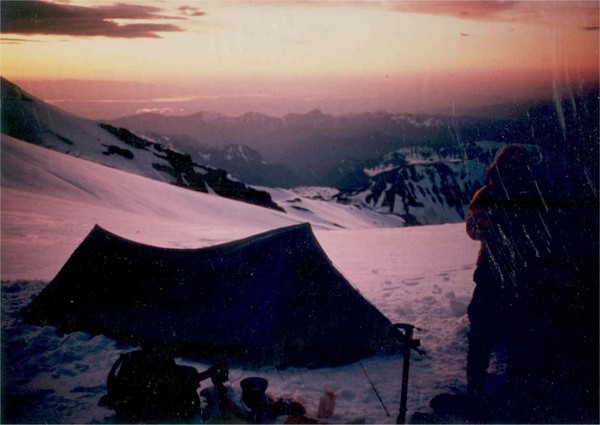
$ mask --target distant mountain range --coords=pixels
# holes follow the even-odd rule
[[[517,142],[531,145],[545,161],[578,163],[591,176],[597,175],[597,167],[590,158],[597,160],[598,142],[598,101],[596,93],[559,102],[541,102],[527,108],[519,105],[504,107],[506,118],[449,117],[433,115],[393,114],[382,112],[334,116],[315,110],[305,114],[291,114],[278,118],[256,113],[249,113],[236,117],[204,112],[188,116],[168,116],[153,114],[141,114],[103,123],[76,117],[30,96],[6,80],[2,80],[2,132],[21,139],[127,171],[197,190],[211,192],[234,199],[280,210],[291,205],[277,205],[272,199],[278,192],[269,188],[329,187],[327,201],[350,205],[400,217],[408,224],[431,224],[462,221],[471,196],[483,182],[485,168],[490,164],[497,149],[507,143]],[[301,195],[292,207],[301,209]],[[312,191],[294,189],[300,194]]]
[[[236,117],[230,117],[216,113],[202,112],[187,116],[166,116],[149,113],[126,117],[112,121],[113,125],[124,127],[143,135],[168,137],[172,143],[187,150],[193,149],[203,154],[211,150],[226,148],[232,144],[247,146],[258,153],[254,159],[264,164],[259,180],[246,179],[250,183],[272,186],[331,185],[326,176],[345,159],[362,160],[374,158],[406,146],[429,144],[437,146],[449,143],[447,127],[452,123],[448,117],[400,115],[382,112],[336,116],[325,114],[318,110],[303,114],[291,114],[278,118],[256,113],[249,113]],[[237,165],[227,166],[221,162],[217,162],[236,175]],[[207,158],[210,162],[218,156]],[[278,168],[272,168],[273,164],[278,164]]]
[[[474,143],[480,141],[494,141],[504,143],[520,143],[554,147],[557,140],[563,139],[565,131],[571,131],[582,126],[594,127],[593,110],[597,110],[597,94],[593,93],[560,101],[537,102],[525,105],[509,104],[492,109],[499,115],[487,117],[396,114],[384,112],[365,113],[334,116],[316,110],[303,114],[289,114],[281,118],[254,113],[231,117],[216,113],[202,112],[186,116],[168,116],[149,113],[125,117],[112,121],[113,125],[127,128],[139,134],[166,137],[175,146],[186,151],[202,153],[208,162],[225,169],[248,183],[282,187],[305,185],[334,186],[338,183],[337,169],[350,162],[380,161],[385,155],[403,148],[426,147],[444,156],[463,157]],[[230,145],[242,145],[253,150],[252,167],[248,166],[248,155],[242,160],[237,155],[229,156],[220,155],[216,150],[226,149],[231,153]],[[563,131],[562,122],[571,123],[570,128]],[[577,120],[565,115],[578,114]]]
[[[78,117],[46,103],[24,92],[20,88],[2,78],[1,91],[2,108],[1,112],[3,133],[15,138],[108,166],[202,192],[212,192],[224,197],[278,210],[282,210],[271,198],[267,192],[252,188],[230,177],[225,170],[208,167],[194,160],[190,154],[138,136],[126,129]]]

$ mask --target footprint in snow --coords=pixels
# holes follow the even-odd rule
[[[457,299],[451,298],[449,302],[449,305],[451,313],[454,317],[460,317],[464,316],[467,312],[468,303],[463,299]]]
[[[423,277],[417,277],[419,278],[415,278],[405,279],[402,281],[402,283],[407,286],[415,286],[419,284],[420,284],[423,279]]]

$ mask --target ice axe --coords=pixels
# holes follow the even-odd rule
[[[414,325],[402,323],[393,324],[393,328],[398,329],[403,336],[402,340],[403,356],[403,367],[402,376],[401,393],[399,414],[396,421],[397,424],[403,424],[406,422],[407,402],[408,379],[409,375],[410,357],[411,348],[422,355],[426,355],[425,351],[418,348],[420,344],[420,339],[413,339],[413,331],[416,327]]]

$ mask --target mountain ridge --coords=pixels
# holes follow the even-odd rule
[[[249,203],[280,211],[284,210],[274,203],[267,192],[254,189],[237,180],[230,178],[225,170],[208,167],[195,161],[190,154],[141,137],[124,128],[79,117],[47,104],[23,91],[17,86],[2,78],[1,82],[2,96],[2,133],[28,142],[64,153],[94,161],[104,165],[206,193],[215,193],[224,197]]]
[[[2,79],[2,122],[11,135],[76,156],[82,156],[110,166],[193,189],[208,192],[279,210],[312,212],[294,192],[277,190],[302,186],[334,187],[337,193],[328,196],[327,201],[401,218],[405,225],[446,223],[462,221],[471,196],[483,183],[485,169],[491,162],[497,149],[508,143],[527,143],[539,162],[539,174],[546,185],[561,196],[597,197],[597,187],[593,183],[598,174],[598,164],[594,164],[598,149],[598,94],[543,103],[529,110],[525,116],[514,120],[477,119],[470,117],[449,117],[430,115],[393,114],[381,111],[335,117],[316,109],[306,114],[288,114],[283,119],[252,112],[231,118],[217,113],[202,112],[186,117],[169,117],[149,113],[141,116],[161,126],[160,118],[176,124],[190,120],[214,138],[204,145],[188,135],[175,136],[159,132],[131,130],[113,123],[101,123],[80,118],[37,100]],[[281,155],[285,162],[272,162],[265,154],[272,158]],[[258,146],[242,142],[259,140]],[[577,187],[585,187],[586,193]]]

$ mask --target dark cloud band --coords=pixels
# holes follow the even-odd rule
[[[451,16],[462,19],[477,20],[495,20],[504,12],[513,9],[517,2],[513,1],[467,1],[422,1],[400,2],[394,5],[393,9],[404,12]]]
[[[160,38],[159,32],[179,32],[184,30],[174,24],[156,23],[151,22],[161,19],[184,19],[186,18],[166,16],[161,14],[162,10],[158,8],[149,6],[120,4],[92,7],[53,4],[41,1],[2,1],[0,29],[1,33],[31,35],[36,34],[78,36],[97,36],[121,38]],[[148,22],[120,24],[116,20],[143,20]]]

